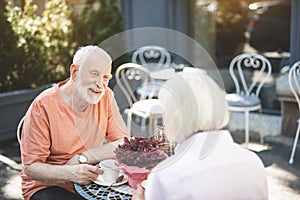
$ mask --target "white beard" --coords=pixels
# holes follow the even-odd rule
[[[101,90],[100,95],[100,96],[89,95],[88,92],[89,88],[87,87],[83,87],[81,83],[80,78],[76,83],[76,85],[74,86],[76,86],[79,97],[80,97],[86,101],[87,103],[92,104],[97,104],[101,99],[105,93],[105,90]]]

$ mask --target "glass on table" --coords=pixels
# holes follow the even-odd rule
[[[159,147],[159,149],[163,150],[168,156],[174,155],[175,151],[175,148],[176,144],[169,141],[166,136],[164,130],[164,125],[160,123],[155,126],[156,128],[156,130],[154,134],[154,138],[160,142]]]

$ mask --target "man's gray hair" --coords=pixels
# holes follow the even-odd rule
[[[105,58],[109,60],[110,64],[112,63],[111,58],[108,53],[99,47],[97,46],[91,45],[87,45],[89,46],[84,46],[79,48],[76,52],[73,58],[73,64],[75,64],[80,67],[81,66],[82,66],[86,59],[93,53],[98,53],[105,57]]]

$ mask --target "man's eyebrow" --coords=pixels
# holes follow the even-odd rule
[[[97,72],[95,73],[100,73],[100,71],[95,69],[93,69],[89,72],[93,73]]]
[[[110,80],[112,78],[112,74],[106,74],[103,76],[107,76]]]

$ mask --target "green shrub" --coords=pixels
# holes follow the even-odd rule
[[[7,20],[7,18],[5,14],[7,12],[6,7],[6,1],[0,1],[0,25],[1,29],[0,34],[0,92],[8,91],[8,90],[14,86],[16,75],[15,71],[19,68],[21,67],[23,52],[22,54],[22,49],[17,47],[18,38],[17,36],[13,31],[11,25]]]
[[[1,39],[0,48],[0,92],[8,91],[27,88],[32,88],[59,81],[67,77],[72,56],[77,48],[84,45],[93,44],[97,45],[109,37],[119,32],[123,31],[122,16],[121,12],[115,0],[87,0],[84,8],[82,12],[78,14],[72,13],[65,0],[48,0],[41,15],[36,15],[37,5],[30,1],[26,1],[24,8],[7,6],[5,2],[10,2],[5,0],[0,2],[0,24],[4,31],[0,32]]]
[[[244,36],[248,23],[248,10],[247,6],[249,0],[239,1],[241,0],[230,0],[232,1],[224,0],[218,0],[218,7],[216,13],[216,28],[217,56],[228,55],[234,55],[237,49],[240,44],[246,41],[245,34]]]
[[[80,14],[73,13],[72,18],[74,29],[72,40],[77,42],[77,46],[92,44],[97,45],[106,39],[112,36],[123,31],[123,21],[122,23],[123,18],[122,14],[117,4],[117,1],[113,0],[86,0],[85,6]]]
[[[45,9],[40,17],[36,13],[37,6],[30,1],[26,3],[23,10],[19,7],[9,7],[7,14],[8,20],[11,24],[15,34],[18,36],[17,47],[21,49],[23,53],[20,57],[21,65],[15,68],[12,73],[14,76],[13,84],[7,86],[6,90],[10,90],[35,87],[39,86],[60,80],[66,76],[66,72],[69,66],[71,57],[72,44],[70,44],[69,39],[72,32],[72,24],[70,18],[70,11],[67,6],[65,0],[49,0],[46,4]],[[8,53],[13,54],[13,52],[9,52]]]

